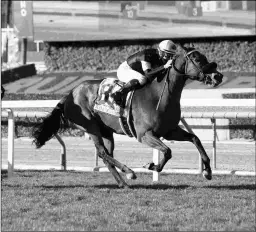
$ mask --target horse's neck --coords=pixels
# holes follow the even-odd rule
[[[171,71],[173,72],[169,75],[172,75],[170,79],[169,77],[169,83],[168,87],[169,93],[169,97],[173,99],[180,100],[182,91],[184,87],[185,83],[185,81],[182,75],[181,75],[176,72]]]
[[[163,108],[173,107],[175,105],[179,105],[182,91],[184,87],[186,79],[185,80],[184,75],[177,72],[176,72],[173,67],[170,71],[170,73],[166,73],[164,77],[160,80],[157,78],[150,84],[138,90],[136,94],[137,94],[142,97],[143,97],[143,102],[147,102],[148,101],[153,102],[160,101],[161,104]],[[184,67],[180,67],[178,68],[182,68]]]
[[[185,85],[186,79],[185,79],[183,74],[181,74],[185,72],[185,65],[184,61],[180,60],[178,60],[182,58],[177,58],[177,61],[181,61],[179,62],[174,61],[175,68],[174,69],[174,65],[171,69],[168,77],[166,78],[169,78],[169,83],[168,87],[169,91],[169,96],[170,98],[174,98],[179,101],[180,100],[182,91]],[[178,71],[179,70],[181,71]]]
[[[161,101],[163,105],[168,106],[169,104],[178,103],[180,102],[181,94],[183,88],[185,83],[184,82],[183,76],[178,76],[177,73],[171,70],[169,70],[173,73],[168,74],[173,76],[171,78],[169,75],[169,77],[165,75],[160,82],[159,82],[157,78],[149,85],[144,88],[144,89],[146,96],[149,92],[151,93],[151,97],[158,100],[161,98]]]

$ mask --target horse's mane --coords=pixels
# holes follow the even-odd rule
[[[178,48],[176,55],[174,59],[174,60],[179,59],[184,59],[185,56],[184,55],[192,51],[196,50],[198,52],[196,52],[198,56],[204,57],[206,60],[207,62],[207,58],[200,52],[194,47],[190,47],[184,46],[179,45]],[[159,82],[162,81],[165,76],[168,72],[168,70],[165,71],[163,75],[157,77],[157,81]]]
[[[206,62],[208,63],[208,61],[205,55],[201,53],[198,49],[194,47],[190,47],[184,46],[179,45],[178,48],[177,55],[176,57],[184,56],[184,54],[188,53],[195,50],[197,51],[193,54],[196,54],[199,58],[199,55],[201,59],[202,57],[205,61]]]
[[[198,50],[194,47],[192,47],[182,46],[181,45],[179,46],[178,47],[177,55],[179,56],[180,55],[184,55],[184,54],[194,50]]]

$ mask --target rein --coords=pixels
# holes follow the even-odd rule
[[[168,68],[166,77],[162,91],[157,105],[156,110],[158,110],[162,97],[164,92],[167,81],[167,79],[169,75],[169,73],[171,69],[171,68],[172,67]]]

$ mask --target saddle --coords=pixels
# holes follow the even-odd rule
[[[128,93],[124,98],[122,103],[120,104],[116,104],[116,103],[111,95],[125,85],[125,83],[118,80],[119,79],[113,78],[105,78],[100,84],[98,91],[98,95],[95,101],[93,108],[95,112],[99,112],[108,114],[119,118],[119,122],[122,129],[124,133],[130,137],[135,137],[136,139],[135,132],[132,125],[131,124],[131,113],[130,111],[132,98],[133,96],[134,90],[129,92]]]

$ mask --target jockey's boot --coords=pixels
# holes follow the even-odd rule
[[[128,82],[122,87],[121,88],[121,89],[112,94],[112,96],[115,102],[120,105],[124,103],[124,98],[128,92],[134,89],[135,89],[140,86],[140,84],[138,80],[136,79],[132,79],[132,80]]]

